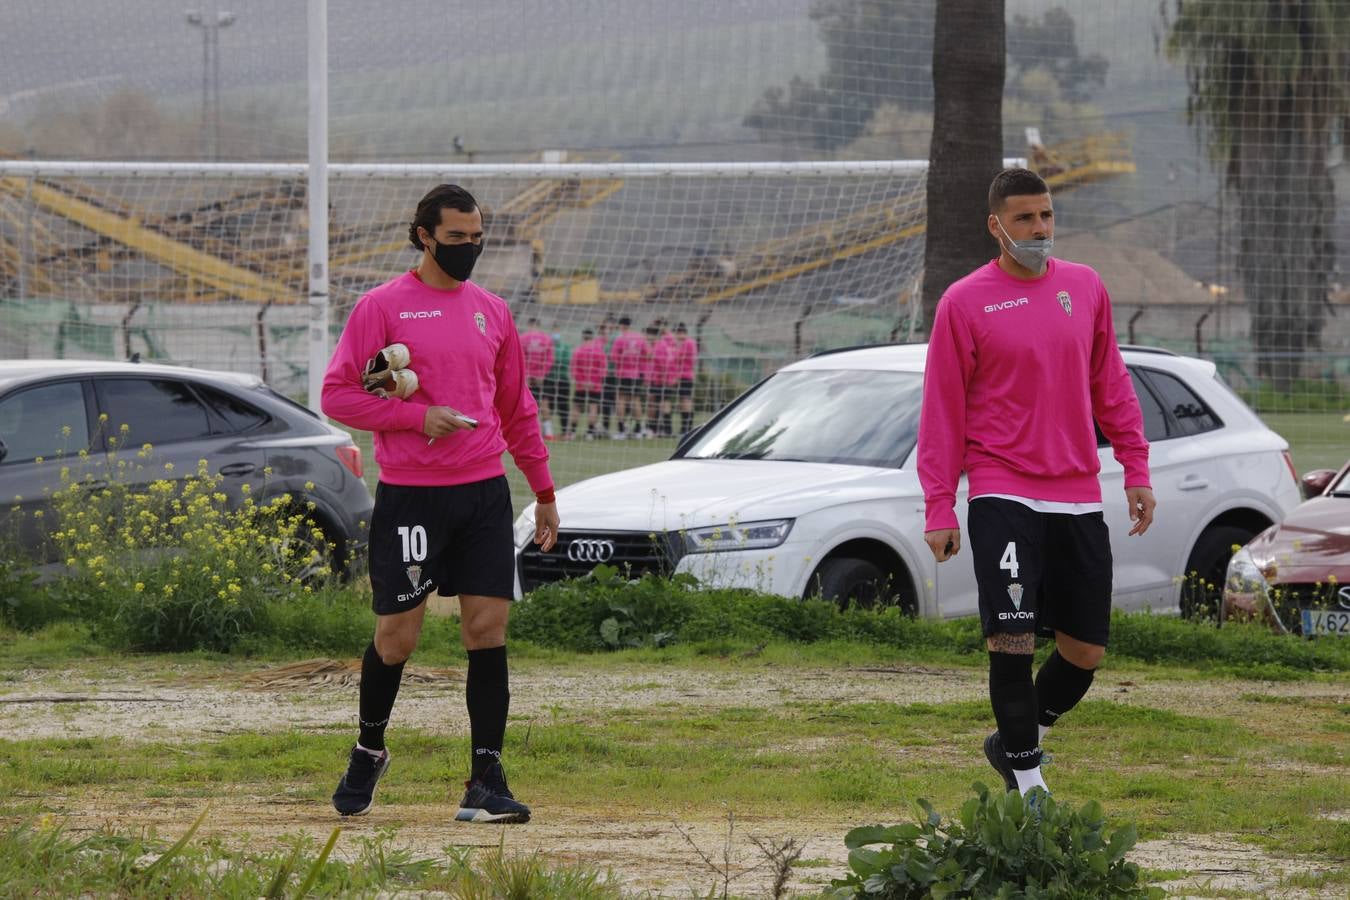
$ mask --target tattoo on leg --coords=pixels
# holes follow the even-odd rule
[[[1031,633],[996,633],[987,637],[987,646],[990,651],[1011,654],[1033,654],[1035,646],[1035,635]]]

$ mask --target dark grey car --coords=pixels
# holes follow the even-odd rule
[[[181,479],[195,475],[199,460],[206,459],[211,474],[221,476],[230,507],[239,504],[245,488],[260,502],[288,492],[298,501],[313,502],[312,519],[334,546],[336,568],[344,573],[364,553],[374,500],[361,477],[362,456],[349,435],[266,386],[254,376],[142,363],[19,360],[0,362],[0,534],[17,533],[22,548],[47,558],[51,546],[34,511],[48,504],[50,494],[63,488],[60,469],[68,465],[76,481],[90,475],[93,489],[124,460],[121,476],[130,486],[166,477]],[[152,447],[150,464],[137,455],[146,443]]]

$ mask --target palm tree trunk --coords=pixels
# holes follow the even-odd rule
[[[1006,66],[1004,0],[937,0],[932,69],[934,92],[934,120],[927,181],[927,226],[923,302],[926,330],[931,328],[937,304],[947,287],[995,254],[997,249],[986,228],[988,186],[1002,166],[1002,103]]]

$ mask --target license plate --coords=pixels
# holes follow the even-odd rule
[[[1350,610],[1304,609],[1302,613],[1303,634],[1306,636],[1321,635],[1350,636]]]

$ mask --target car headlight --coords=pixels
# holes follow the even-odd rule
[[[1267,576],[1248,548],[1244,547],[1234,553],[1229,562],[1226,574],[1224,589],[1226,594],[1249,598],[1255,601],[1258,607],[1268,603],[1270,586]]]
[[[513,527],[514,544],[516,548],[521,548],[531,541],[535,533],[534,504],[530,504],[516,521]]]
[[[793,525],[792,518],[756,522],[734,523],[690,529],[683,532],[686,553],[703,553],[772,548],[782,544],[786,539]]]

